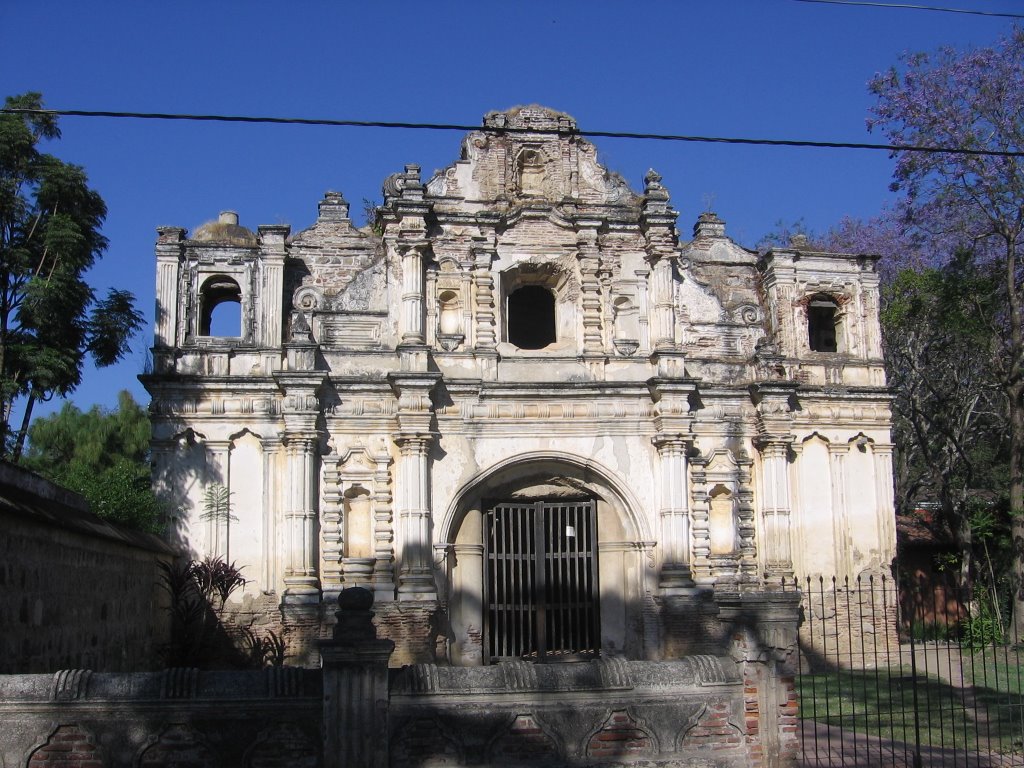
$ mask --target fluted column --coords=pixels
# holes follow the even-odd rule
[[[653,402],[655,435],[651,440],[659,455],[660,490],[659,515],[661,558],[661,585],[663,589],[686,588],[693,584],[690,560],[691,543],[690,496],[687,455],[692,439],[691,431],[693,419],[692,400],[696,395],[696,383],[691,380],[684,381],[655,378],[647,382]]]
[[[421,594],[434,593],[436,589],[432,572],[431,522],[428,453],[432,439],[426,435],[396,437],[396,443],[400,450],[400,463],[398,469],[398,488],[397,501],[401,530],[399,594]]]
[[[402,344],[425,344],[424,293],[424,275],[422,245],[401,245],[400,247],[402,271],[402,293],[401,334]]]
[[[317,393],[325,378],[325,373],[316,371],[275,371],[278,384],[285,393],[282,404],[285,426],[283,437],[286,467],[283,492],[284,506],[282,514],[284,541],[284,603],[297,606],[317,605],[320,597],[318,570],[318,490],[320,434],[317,427],[320,406]]]
[[[660,584],[662,588],[690,587],[693,583],[690,568],[690,537],[689,494],[686,452],[690,444],[680,436],[656,436],[654,443],[659,453],[661,474],[660,495],[661,500],[659,514],[663,552]]]
[[[317,515],[314,502],[316,489],[316,469],[318,438],[315,432],[289,432],[286,438],[287,474],[288,478],[287,499],[284,515],[287,541],[284,581],[286,586],[285,602],[296,603],[316,602],[319,598],[319,586],[317,568]]]
[[[432,599],[437,596],[432,567],[432,541],[429,450],[436,436],[432,430],[433,412],[431,393],[441,375],[434,373],[401,372],[389,374],[388,379],[398,399],[398,429],[394,439],[400,453],[396,471],[395,506],[399,523],[399,567],[398,590],[400,598],[413,599]]]

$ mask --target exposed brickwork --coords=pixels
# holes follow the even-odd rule
[[[439,647],[443,642],[443,635],[438,624],[439,603],[432,601],[421,602],[403,602],[377,603],[374,607],[375,616],[374,623],[378,629],[378,636],[388,638],[395,642],[396,648],[390,660],[390,667],[400,667],[408,664],[421,663],[430,663],[438,661]],[[443,644],[439,650],[443,661]]]
[[[558,758],[558,748],[555,742],[540,726],[532,715],[526,714],[516,717],[505,733],[495,740],[490,751],[492,764],[501,765],[521,763],[534,764],[547,762]]]
[[[173,725],[163,732],[157,742],[145,749],[139,762],[140,768],[214,768],[219,765],[209,750],[190,727],[181,725]]]
[[[688,724],[682,736],[681,745],[685,747],[692,746],[705,746],[717,749],[737,748],[743,745],[744,739],[738,726],[730,721],[730,703],[725,700],[712,700],[700,711],[692,724]],[[750,740],[749,728],[751,723],[749,706],[750,696],[749,689],[745,689],[745,703],[748,708],[746,723]],[[756,688],[754,691],[754,736],[757,731],[756,711]]]
[[[587,746],[587,756],[597,758],[636,757],[653,753],[656,745],[651,735],[645,730],[624,710],[619,710],[612,713],[597,732],[592,736]]]
[[[28,762],[29,768],[103,768],[104,764],[100,751],[86,731],[76,725],[62,725],[55,730],[45,744],[34,750]]]

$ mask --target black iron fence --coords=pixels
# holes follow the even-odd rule
[[[902,584],[886,576],[845,579],[809,578],[792,582],[802,593],[802,616],[797,684],[800,705],[803,766],[961,766],[968,768],[995,766],[1024,766],[1024,660],[1006,611],[988,594],[972,593],[949,574],[937,579],[919,573]]]

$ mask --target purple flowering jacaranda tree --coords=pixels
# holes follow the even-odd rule
[[[904,193],[898,207],[907,225],[925,234],[929,240],[946,245],[944,256],[954,255],[949,245],[968,249],[976,263],[997,271],[1005,305],[992,334],[996,342],[991,348],[977,350],[999,381],[1006,398],[1010,424],[1010,498],[1014,561],[1014,638],[1024,638],[1024,327],[1024,283],[1021,262],[1024,251],[1024,126],[1024,30],[1017,28],[993,46],[962,52],[946,47],[934,54],[907,54],[898,67],[876,76],[869,85],[878,99],[868,123],[870,130],[880,130],[892,144],[1001,151],[1009,154],[977,155],[942,152],[896,151],[893,189]]]

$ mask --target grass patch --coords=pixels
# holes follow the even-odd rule
[[[834,670],[824,673],[800,675],[797,680],[801,717],[846,730],[924,746],[1002,753],[1020,750],[1024,733],[1024,702],[1021,695],[1024,672],[1019,665],[1015,651],[989,648],[972,653],[965,651],[962,656],[964,686],[958,686],[918,669],[916,682],[909,667],[872,670]]]

